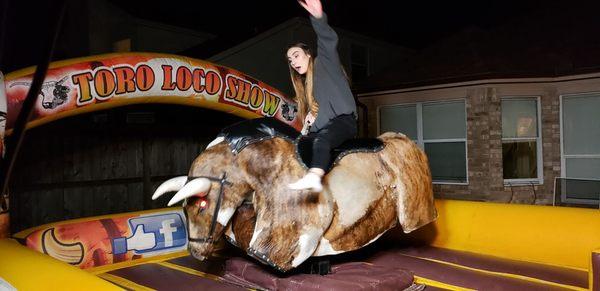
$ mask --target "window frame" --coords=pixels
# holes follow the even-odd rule
[[[600,179],[585,179],[578,177],[568,177],[566,171],[566,162],[567,158],[600,158],[600,154],[594,155],[585,154],[581,155],[576,154],[574,155],[569,155],[565,154],[564,143],[565,142],[564,135],[564,120],[563,116],[564,112],[564,104],[563,102],[565,98],[573,97],[573,98],[593,96],[600,96],[600,92],[584,92],[582,93],[577,93],[563,94],[559,95],[559,119],[560,123],[559,127],[560,145],[560,159],[561,167],[560,178],[564,178],[576,180],[591,180],[600,181]],[[561,201],[569,203],[597,205],[598,200],[584,199],[570,199],[566,197],[566,193],[561,193]],[[556,189],[556,178],[555,183],[554,189]],[[556,196],[554,195],[553,199],[556,199]]]
[[[559,95],[560,134],[560,145],[561,177],[569,179],[584,179],[579,177],[571,177],[567,176],[566,169],[566,162],[567,158],[574,158],[572,159],[583,158],[587,159],[589,158],[596,159],[600,159],[600,154],[581,154],[569,155],[565,154],[564,143],[564,121],[563,117],[564,111],[564,106],[563,102],[565,98],[573,97],[574,98],[580,97],[599,96],[600,98],[600,92],[585,92],[583,93],[579,93],[563,94]],[[564,202],[585,203],[597,204],[599,202],[597,200],[593,200],[579,199],[574,200],[570,199],[566,199],[566,197],[562,197]],[[596,179],[589,179],[585,178],[585,180],[598,180]]]
[[[501,101],[500,106],[501,112],[500,116],[502,116],[503,109],[502,105],[502,101],[506,100],[513,101],[527,101],[536,100],[536,106],[537,138],[532,138],[528,137],[524,138],[504,138],[502,135],[503,128],[502,117],[500,121],[501,131],[501,145],[506,141],[536,141],[536,155],[537,159],[536,163],[537,167],[537,178],[506,179],[503,177],[503,184],[506,186],[535,185],[544,185],[543,166],[543,149],[542,126],[541,96],[504,96],[500,98]],[[502,170],[504,167],[504,160],[502,157]]]
[[[412,140],[425,152],[425,143],[432,143],[457,142],[463,142],[465,150],[465,170],[466,178],[465,182],[438,181],[432,180],[432,183],[436,185],[469,185],[468,149],[468,141],[467,134],[468,136],[466,98],[458,98],[456,99],[450,99],[435,101],[426,101],[402,103],[386,104],[377,106],[376,114],[377,118],[377,129],[378,135],[382,134],[380,125],[381,119],[380,113],[382,107],[393,107],[410,106],[414,105],[416,110],[417,140]],[[465,120],[464,119],[465,131],[465,138],[445,139],[431,139],[425,140],[423,130],[423,105],[430,104],[459,103],[460,101],[463,105]]]

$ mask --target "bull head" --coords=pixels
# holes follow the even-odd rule
[[[233,167],[234,157],[226,144],[220,144],[214,145],[212,144],[194,161],[187,176],[177,177],[164,182],[154,193],[153,200],[168,192],[178,191],[168,203],[169,207],[184,200],[183,209],[187,220],[188,230],[188,249],[195,258],[202,260],[209,256],[213,249],[214,243],[221,237],[233,214],[250,192],[250,188],[239,173]]]
[[[262,262],[282,271],[287,271],[296,267],[313,254],[324,231],[331,222],[332,216],[331,196],[325,191],[321,193],[310,193],[306,191],[290,191],[286,185],[304,176],[306,169],[294,158],[295,152],[294,144],[280,138],[274,138],[249,145],[234,157],[228,144],[224,142],[214,142],[194,161],[187,177],[174,178],[162,184],[157,190],[153,199],[169,191],[178,191],[168,205],[172,205],[184,199],[184,211],[187,219],[190,254],[203,261],[213,250],[212,242],[220,237],[230,222],[232,216],[250,193],[254,192],[253,201],[256,212],[256,222],[250,234],[242,236],[249,241],[237,241],[239,246],[247,247],[247,253]],[[227,173],[226,180],[221,180],[223,173]],[[219,206],[219,195],[223,201]]]

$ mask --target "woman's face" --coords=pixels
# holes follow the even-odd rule
[[[307,72],[309,63],[310,55],[306,54],[302,48],[298,47],[291,47],[287,52],[287,54],[289,65],[301,75],[303,75]]]

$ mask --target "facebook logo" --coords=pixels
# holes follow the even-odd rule
[[[185,225],[181,216],[179,213],[169,213],[165,214],[138,217],[129,219],[129,223],[130,229],[133,235],[129,237],[124,237],[113,239],[112,242],[113,254],[122,254],[132,250],[137,254],[161,251],[174,248],[184,247],[187,242],[187,237]]]

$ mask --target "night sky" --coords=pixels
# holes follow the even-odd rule
[[[323,5],[333,26],[356,32],[410,48],[419,49],[425,48],[461,30],[471,28],[491,29],[514,19],[533,15],[540,10],[555,6],[555,11],[560,11],[559,5],[577,6],[579,2],[564,2],[533,0],[441,1],[370,1],[324,0]],[[307,17],[307,12],[294,0],[260,1],[191,1],[187,0],[145,1],[106,0],[135,16],[145,19],[198,30],[210,33],[227,42],[235,45],[252,37],[293,17]],[[55,1],[42,1],[0,0],[0,69],[6,72],[34,64],[34,60],[42,46],[42,41],[52,15],[51,11]]]
[[[528,14],[544,6],[546,1],[516,0],[452,1],[414,1],[392,0],[382,1],[323,0],[324,11],[329,15],[330,23],[335,26],[413,48],[422,48],[440,38],[466,27],[473,26],[484,28],[492,27],[512,18]],[[307,12],[294,0],[260,1],[189,1],[174,0],[168,2],[183,9],[164,9],[164,2],[148,3],[144,1],[130,1],[110,0],[113,4],[121,7],[130,13],[139,17],[209,32],[233,39],[242,38],[242,41],[257,33],[268,29],[293,17],[308,17]]]

